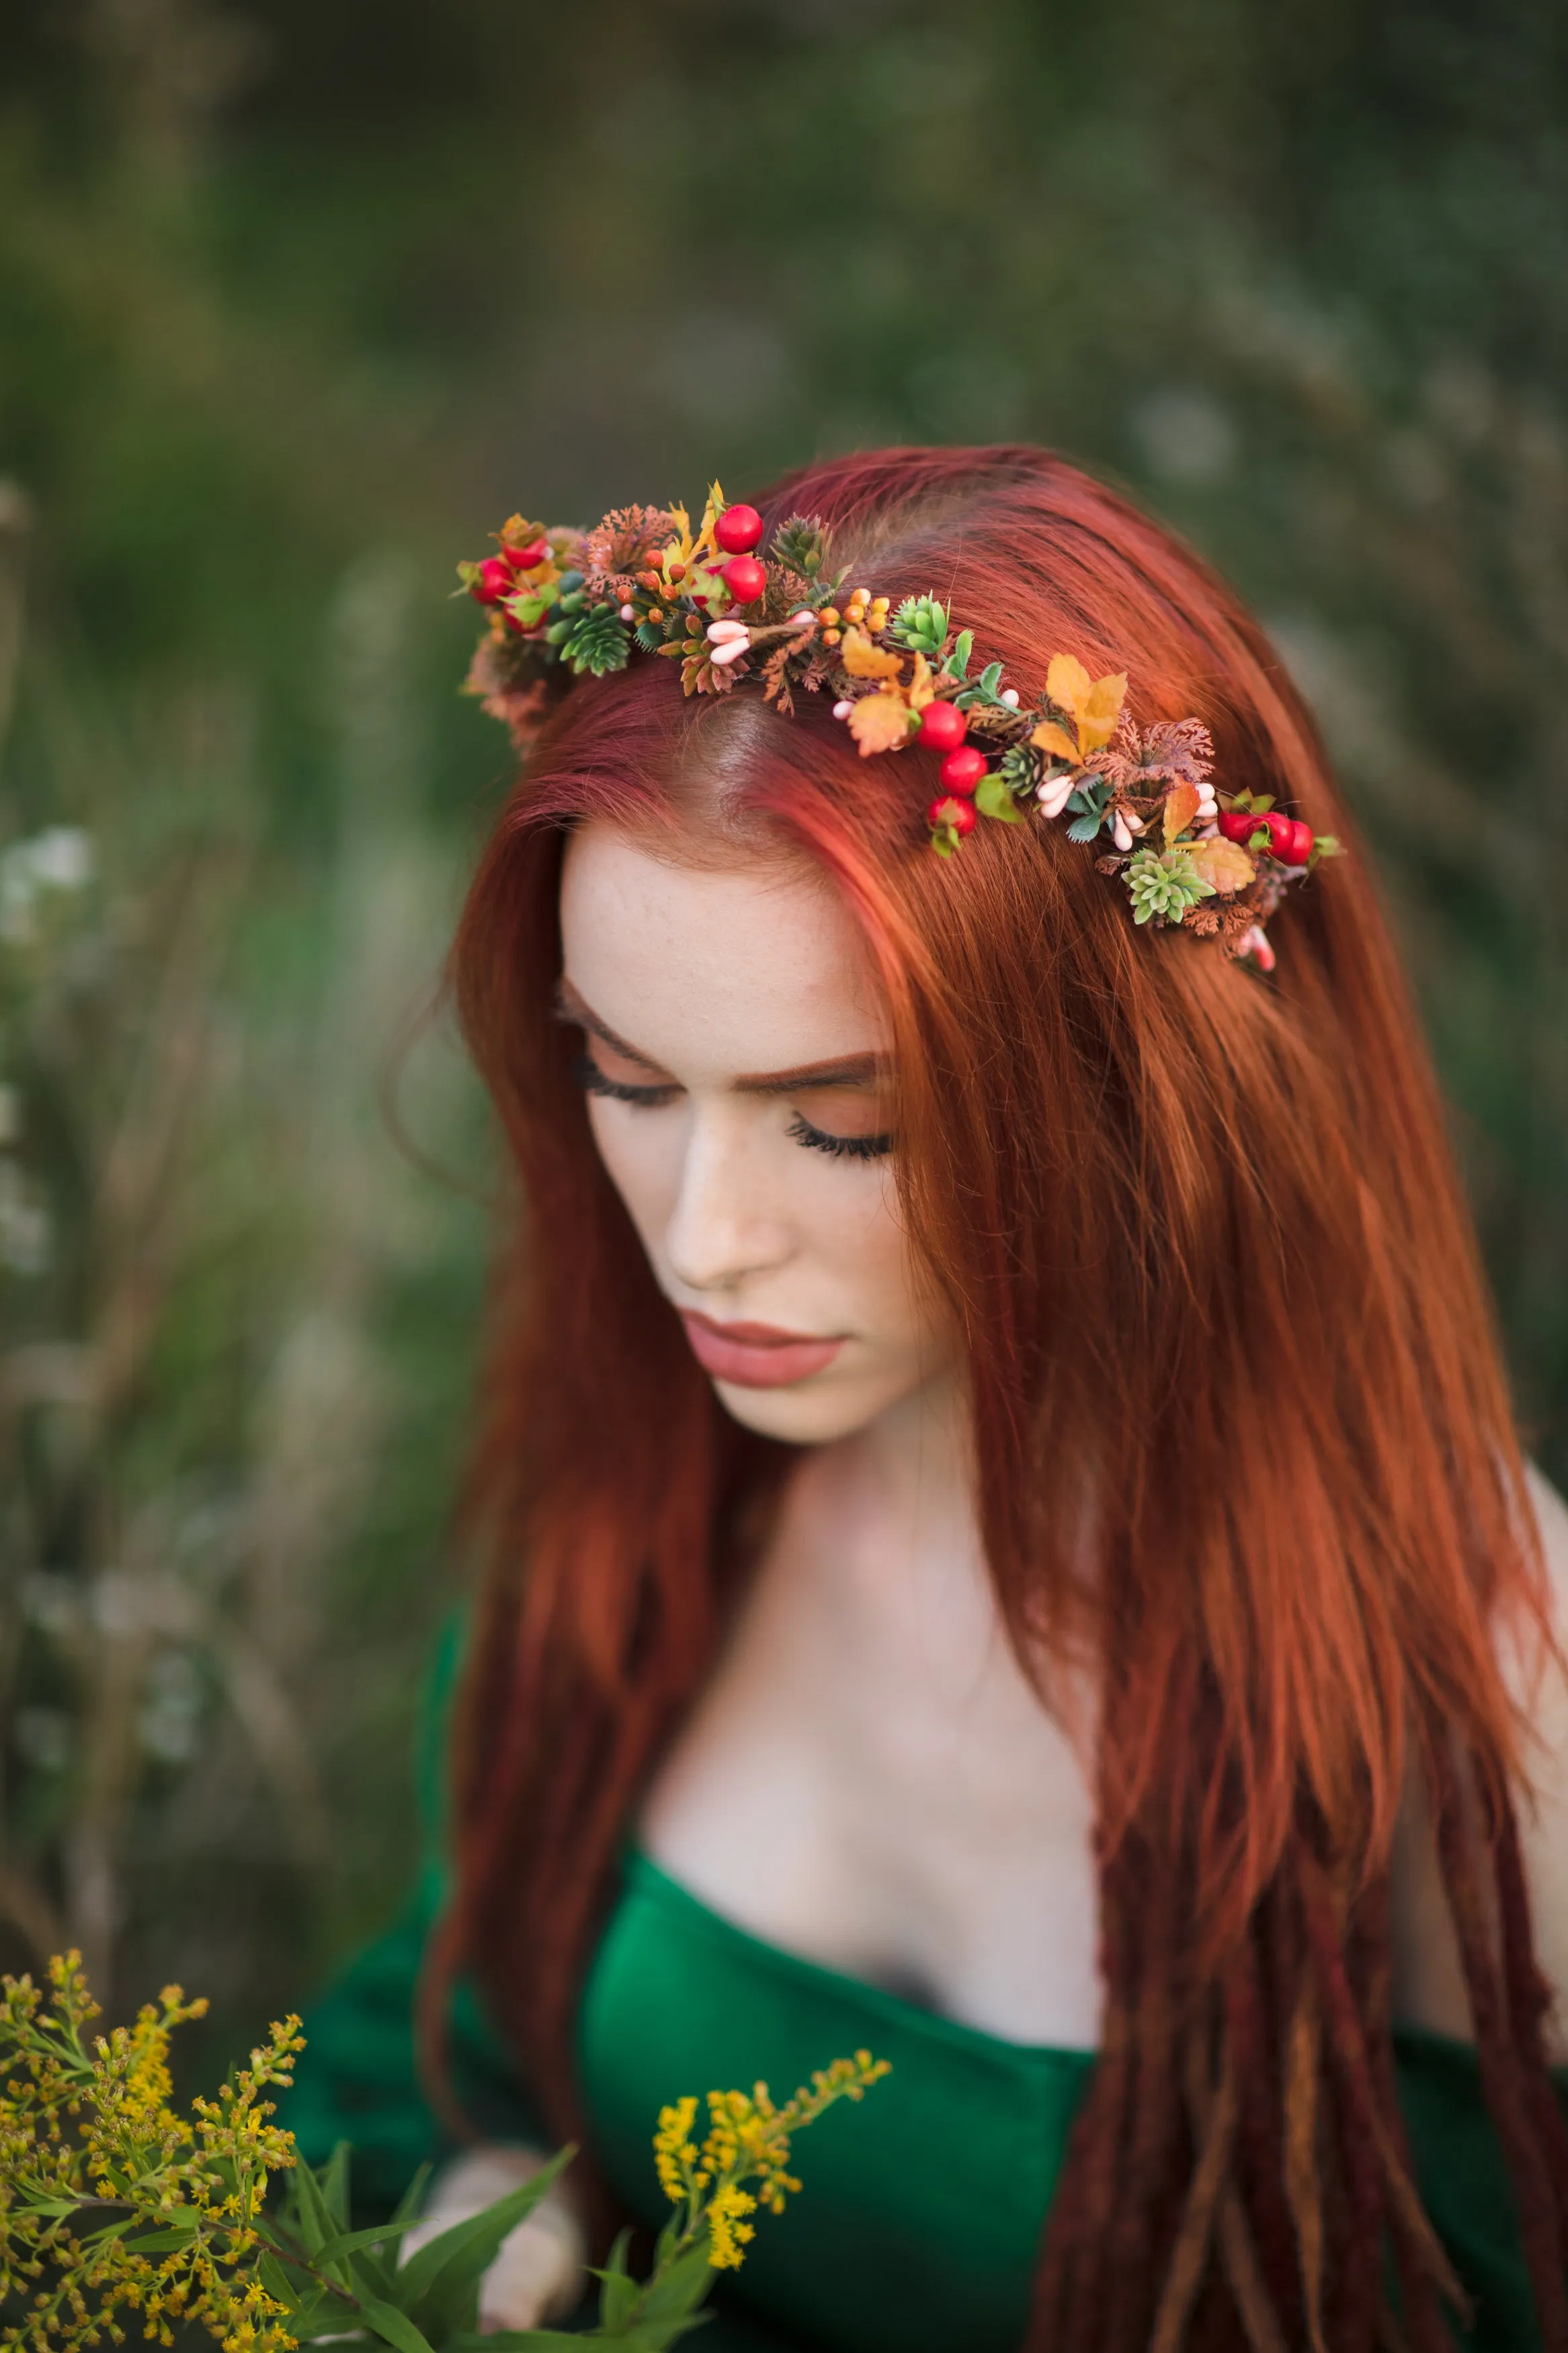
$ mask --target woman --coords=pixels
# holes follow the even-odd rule
[[[442,2212],[527,2168],[529,2135],[584,2143],[574,2213],[596,2237],[617,2213],[658,2221],[661,2202],[643,2150],[658,2104],[716,2081],[789,2080],[841,2049],[869,2044],[894,2072],[864,2108],[814,2135],[805,2193],[783,2221],[764,2221],[713,2341],[841,2353],[1174,2353],[1176,2348],[1568,2348],[1568,2139],[1549,2070],[1553,1993],[1568,1987],[1568,1729],[1556,1637],[1568,1559],[1561,1504],[1526,1475],[1431,1083],[1364,865],[1352,856],[1285,892],[1268,979],[1224,941],[1132,920],[1110,865],[1058,825],[985,824],[934,859],[919,839],[937,757],[860,758],[848,702],[676,694],[658,659],[583,680],[549,715],[476,879],[454,955],[458,999],[522,1195],[498,1298],[472,1505],[489,1563],[454,1704],[449,1875],[316,2021],[300,2123],[392,2160],[435,2129],[393,2096],[420,1967],[426,2055],[488,2145],[447,2176]],[[1228,592],[1165,533],[1061,461],[1032,449],[897,451],[810,469],[762,502],[769,533],[798,512],[833,531],[834,563],[895,600],[931,590],[1026,704],[1062,649],[1114,686],[1144,727],[1196,713],[1212,733],[1216,783],[1243,808],[1272,796],[1321,836],[1344,818],[1300,704]],[[575,2288],[572,2213],[544,2211],[502,2253],[484,2312],[524,2326]],[[539,2104],[506,2107],[500,2045]],[[949,849],[970,829],[934,802],[931,820]]]

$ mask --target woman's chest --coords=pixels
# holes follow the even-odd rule
[[[650,1855],[715,1910],[759,1937],[1011,2041],[1089,2048],[1099,2027],[1091,1801],[1079,1747],[1030,1685],[1010,1649],[984,1576],[913,1550],[895,1559],[849,1547],[829,1563],[784,1555],[765,1564],[716,1674],[656,1779],[639,1831]]]

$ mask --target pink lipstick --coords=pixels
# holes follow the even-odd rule
[[[695,1311],[682,1310],[681,1316],[690,1345],[700,1366],[716,1380],[752,1388],[784,1387],[805,1378],[830,1365],[845,1343],[842,1338],[817,1339],[748,1321],[721,1324]]]

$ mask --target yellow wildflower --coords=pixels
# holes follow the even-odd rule
[[[742,2247],[754,2237],[754,2227],[742,2218],[756,2211],[756,2200],[733,2184],[717,2189],[707,2209],[710,2241],[709,2262],[713,2268],[738,2268],[742,2261]]]
[[[695,2095],[688,2095],[661,2109],[653,2145],[658,2177],[667,2197],[675,2203],[706,2187],[709,2176],[699,2170],[699,2152],[689,2137],[698,2110]]]

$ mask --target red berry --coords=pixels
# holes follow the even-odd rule
[[[1221,812],[1217,819],[1218,831],[1226,840],[1245,846],[1263,820],[1255,811],[1248,809],[1235,809]]]
[[[1311,828],[1304,820],[1293,820],[1291,846],[1284,855],[1284,862],[1294,867],[1304,867],[1310,859],[1314,843],[1314,836]]]
[[[1296,822],[1277,809],[1267,813],[1262,821],[1268,832],[1268,852],[1282,863],[1294,863],[1293,851]]]
[[[722,567],[722,576],[731,595],[738,604],[750,604],[762,596],[766,586],[766,572],[763,564],[750,555],[741,554],[734,557]]]
[[[953,751],[963,744],[967,730],[967,723],[963,713],[951,702],[934,701],[926,705],[921,713],[919,741],[922,746],[946,753]]]
[[[495,604],[511,592],[513,583],[510,569],[500,557],[490,557],[478,564],[468,592],[476,600],[488,605]]]
[[[984,754],[975,746],[962,744],[946,754],[942,764],[940,774],[942,784],[951,792],[972,797],[985,774],[987,765]]]
[[[928,820],[933,828],[950,828],[962,837],[973,830],[977,821],[975,809],[972,800],[944,794],[932,800],[928,807]]]
[[[550,552],[548,541],[542,538],[521,547],[504,546],[502,552],[507,561],[518,571],[533,569],[546,561]]]
[[[763,519],[757,510],[749,504],[740,503],[726,507],[714,526],[714,537],[719,547],[728,554],[747,554],[757,545],[763,537]]]

